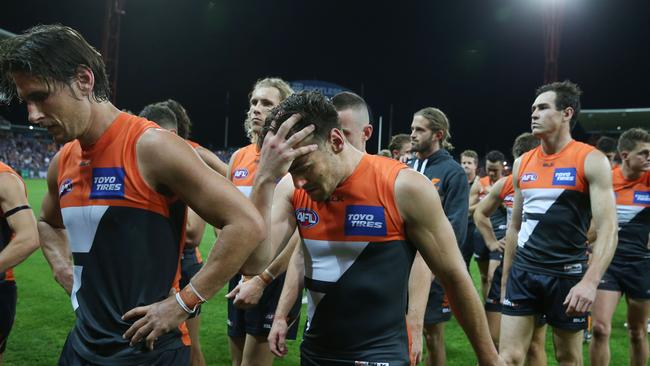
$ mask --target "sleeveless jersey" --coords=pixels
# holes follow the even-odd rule
[[[256,144],[251,144],[238,150],[235,154],[230,173],[230,179],[233,183],[246,197],[250,197],[259,160],[259,152]]]
[[[518,248],[513,265],[532,272],[569,277],[581,277],[587,266],[586,234],[591,218],[591,210],[588,183],[583,171],[586,156],[596,148],[592,146],[573,140],[558,153],[551,155],[544,154],[540,145],[522,156],[517,179],[523,198],[523,215],[521,228],[518,238]]]
[[[508,175],[510,176],[505,177],[504,183],[498,197],[503,203],[505,207],[507,216],[507,226],[509,226],[511,221],[514,198],[515,193],[513,183],[513,175]]]
[[[493,231],[498,239],[502,238],[505,234],[507,227],[507,213],[505,209],[500,205],[495,212],[490,216],[490,219],[492,226]],[[479,197],[479,201],[483,199],[490,191],[492,187],[489,175],[484,177],[480,178],[479,182],[480,186]]]
[[[6,247],[11,240],[14,235],[7,222],[4,216],[4,213],[0,207],[0,253]],[[4,272],[0,273],[0,284],[7,282],[11,282],[15,281],[13,273],[13,268],[10,268]],[[0,173],[10,173],[15,175],[20,178],[22,183],[22,178],[10,167],[4,163],[0,162]],[[25,188],[25,195],[27,195],[26,186]],[[24,187],[24,181],[23,184]]]
[[[159,356],[162,352],[190,344],[185,325],[162,336],[157,340],[155,350],[148,352],[142,342],[132,348],[122,335],[132,323],[121,320],[122,315],[133,308],[154,303],[167,298],[172,287],[178,287],[180,256],[183,246],[185,230],[186,207],[181,201],[164,196],[150,188],[139,173],[136,155],[136,142],[145,131],[159,126],[142,118],[121,113],[94,145],[82,148],[78,140],[65,144],[60,152],[57,178],[61,211],[74,261],[73,273],[74,281],[71,298],[77,321],[70,335],[71,345],[80,356],[93,363],[113,363],[128,364],[145,363]]]
[[[399,171],[407,166],[394,160],[365,154],[351,176],[335,189],[328,201],[315,203],[304,190],[295,190],[292,201],[300,234],[302,238],[305,264],[305,286],[308,291],[308,318],[301,351],[316,361],[358,362],[357,364],[407,365],[409,361],[409,344],[405,316],[407,309],[407,283],[416,249],[406,240],[404,224],[395,204],[394,185]]]
[[[618,222],[619,229],[618,234],[618,245],[614,256],[614,260],[619,261],[626,261],[650,258],[650,252],[648,245],[650,226],[650,172],[643,173],[640,178],[632,181],[626,180],[620,167],[616,167],[613,171],[613,186],[616,197],[616,201]]]
[[[184,140],[195,150],[201,147],[201,145],[195,142],[188,139]],[[197,262],[200,263],[202,263],[202,256],[199,250],[198,245],[195,249],[195,254],[197,258]]]

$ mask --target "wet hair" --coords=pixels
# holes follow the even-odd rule
[[[555,104],[556,110],[560,111],[565,109],[571,107],[574,111],[571,121],[572,126],[577,120],[581,108],[580,97],[582,92],[578,85],[568,80],[561,82],[555,82],[548,84],[546,84],[538,88],[535,95],[536,97],[545,92],[552,91],[556,93]]]
[[[450,124],[448,119],[446,115],[439,109],[431,107],[427,107],[420,110],[413,115],[416,116],[421,116],[426,119],[429,123],[429,129],[434,132],[443,131],[443,136],[440,142],[441,147],[447,150],[453,150],[453,145],[448,141],[451,139],[450,128]]]
[[[410,136],[407,134],[397,134],[392,137],[388,146],[388,150],[391,151],[396,150],[400,150],[402,146],[406,143],[410,143]]]
[[[177,132],[179,136],[185,139],[189,139],[191,134],[192,123],[187,112],[183,106],[177,101],[172,99],[167,100],[159,103],[169,108],[174,114],[176,118],[177,124]]]
[[[493,162],[504,162],[505,160],[505,155],[501,152],[497,150],[493,150],[489,152],[488,152],[485,157],[486,161]]]
[[[622,133],[618,141],[618,152],[629,151],[633,151],[636,147],[637,143],[645,143],[650,142],[650,134],[648,131],[641,128],[632,128]]]
[[[23,33],[6,39],[0,42],[0,102],[9,103],[18,96],[12,73],[24,72],[45,82],[50,92],[58,83],[69,85],[76,76],[80,67],[91,69],[94,76],[94,83],[92,93],[92,97],[96,102],[109,101],[110,89],[104,62],[100,53],[93,47],[75,30],[66,26],[56,24],[54,25],[41,25],[30,28]]]
[[[479,158],[478,154],[473,150],[468,150],[470,149],[463,151],[461,154],[461,158],[464,157],[468,157],[474,159],[475,165],[478,166]]]
[[[515,159],[519,157],[525,153],[535,148],[540,145],[540,140],[531,133],[527,132],[518,135],[513,144],[512,150],[512,154]]]
[[[601,136],[598,140],[596,144],[596,148],[602,152],[605,153],[616,153],[617,149],[617,140],[613,138],[606,136]]]
[[[341,128],[338,118],[338,114],[332,103],[318,91],[309,91],[305,90],[291,95],[271,110],[265,121],[262,131],[261,137],[257,142],[260,147],[265,137],[269,131],[276,133],[279,126],[294,114],[300,114],[302,118],[295,124],[287,134],[287,138],[306,127],[313,124],[315,128],[311,136],[317,143],[321,143],[327,140],[330,132],[334,128]]]
[[[176,117],[173,111],[169,107],[162,103],[158,103],[145,106],[139,114],[139,116],[147,119],[156,123],[163,128],[169,130],[173,129],[177,130],[178,126]]]
[[[280,95],[280,101],[284,100],[290,95],[294,93],[294,91],[288,83],[282,79],[277,77],[267,77],[262,79],[258,79],[248,95],[248,99],[250,100],[255,89],[263,87],[271,87],[277,89]],[[256,136],[253,136],[252,126],[252,122],[247,113],[244,123],[244,128],[247,135],[250,141],[254,141]]]

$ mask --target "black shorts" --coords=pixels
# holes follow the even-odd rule
[[[232,300],[228,300],[228,337],[243,337],[247,334],[255,336],[268,336],[272,325],[275,312],[282,290],[284,282],[285,274],[279,276],[266,287],[261,298],[257,306],[250,309],[243,310],[235,307]],[[302,298],[300,295],[289,313],[289,317],[293,323],[287,333],[287,339],[296,340],[298,327]],[[241,275],[238,274],[231,279],[229,285],[229,291],[235,288],[241,279]]]
[[[450,320],[452,315],[448,300],[443,288],[437,279],[432,282],[430,289],[428,300],[425,312],[424,323],[426,325],[430,325],[442,323]]]
[[[179,282],[180,288],[182,289],[188,284],[190,279],[202,268],[203,264],[199,259],[196,253],[196,248],[189,249],[184,249],[181,259],[181,276]]]
[[[493,312],[501,312],[502,306],[500,301],[501,293],[501,284],[503,268],[503,263],[502,261],[495,270],[489,290],[486,298],[484,307],[486,311]]]
[[[189,365],[190,361],[190,346],[183,346],[181,347],[164,351],[159,354],[152,359],[144,363],[124,363],[121,365],[146,366],[166,366]],[[97,366],[97,365],[82,358],[74,349],[71,344],[69,335],[68,336],[57,364],[59,366]]]
[[[525,316],[532,315],[545,316],[547,323],[553,327],[566,330],[583,330],[587,324],[587,312],[580,316],[573,317],[566,314],[566,308],[563,303],[571,288],[579,282],[581,278],[568,278],[544,274],[534,273],[514,267],[512,267],[508,279],[505,299],[502,305],[502,314],[516,316]]]
[[[650,259],[640,259],[642,260],[623,262],[619,261],[611,263],[606,272],[603,276],[598,287],[599,290],[616,291],[626,294],[629,298],[636,299],[650,299]]]
[[[490,251],[478,229],[475,229],[472,238],[473,243],[474,247],[474,257],[476,261],[498,260],[502,260],[503,253],[497,250],[493,251]],[[505,230],[498,230],[495,234],[497,240],[502,239],[505,235]]]
[[[2,281],[0,284],[0,354],[4,353],[6,346],[8,337],[14,323],[17,298],[17,288],[15,282],[11,281]]]
[[[404,343],[404,355],[399,359],[392,358],[388,360],[386,355],[382,354],[375,356],[362,357],[358,360],[350,359],[350,355],[343,355],[335,358],[327,355],[323,355],[319,352],[314,352],[307,349],[303,344],[300,348],[300,365],[303,366],[382,366],[386,365],[393,366],[407,366],[411,365],[408,352],[409,345]]]

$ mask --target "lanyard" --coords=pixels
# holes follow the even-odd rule
[[[428,159],[425,159],[422,164],[422,165],[419,170],[418,168],[419,166],[419,159],[416,159],[413,169],[424,175],[425,169],[427,165],[428,161]]]

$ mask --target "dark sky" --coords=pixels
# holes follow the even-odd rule
[[[195,125],[193,138],[205,146],[223,147],[225,116],[230,116],[229,146],[240,146],[246,143],[241,125],[247,105],[247,93],[256,79],[267,76],[280,76],[286,80],[317,79],[339,84],[363,95],[371,106],[375,123],[382,114],[386,125],[393,105],[393,133],[408,132],[413,112],[427,106],[439,107],[449,115],[456,154],[466,148],[474,148],[482,154],[493,148],[509,151],[514,136],[529,129],[530,111],[534,90],[543,82],[544,64],[542,9],[543,0],[479,0],[387,2],[324,1],[126,0],[126,13],[122,19],[117,106],[138,112],[145,104],[172,97],[186,106]],[[650,107],[650,0],[559,0],[565,2],[558,76],[578,83],[584,91],[583,108],[615,108]],[[104,12],[104,0],[67,0],[63,1],[3,0],[0,27],[16,33],[36,24],[61,23],[77,29],[96,47],[101,47]],[[23,105],[0,107],[0,112],[16,123],[27,119]],[[373,137],[368,150],[375,151],[378,142]],[[227,91],[230,95],[230,105],[226,106]],[[384,147],[388,131],[384,130]]]

